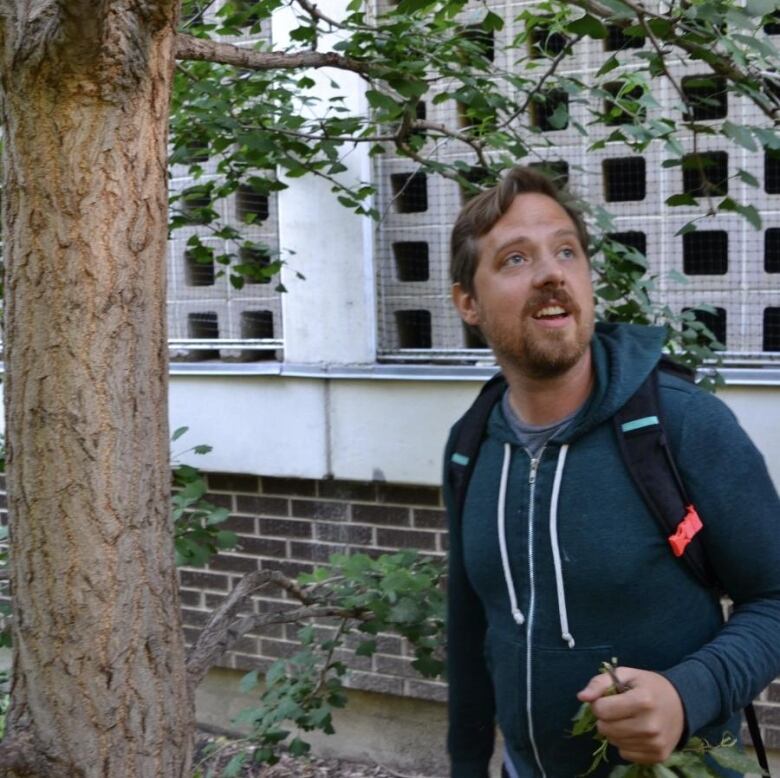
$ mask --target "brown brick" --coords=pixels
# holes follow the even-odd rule
[[[273,536],[303,538],[310,538],[312,535],[312,526],[311,522],[303,520],[268,519],[260,518],[258,522],[259,535],[264,536]]]
[[[301,574],[310,573],[314,570],[314,565],[310,563],[290,560],[263,560],[261,563],[261,569],[273,569],[278,570],[290,578],[297,579]]]
[[[184,626],[183,631],[184,638],[186,646],[193,646],[197,641],[199,637],[201,630]]]
[[[436,547],[436,534],[432,532],[409,530],[377,529],[377,546],[386,547],[396,549],[407,549],[434,550]]]
[[[439,702],[446,702],[448,698],[448,692],[446,684],[431,681],[408,679],[405,683],[405,695],[413,698],[429,700]]]
[[[378,501],[386,503],[396,503],[414,505],[426,505],[436,506],[441,504],[440,489],[435,487],[382,483],[377,483],[377,490]]]
[[[311,497],[316,496],[316,483],[314,480],[289,478],[267,477],[262,477],[262,494],[268,494]]]
[[[757,703],[755,708],[759,722],[762,726],[774,727],[780,729],[780,705],[761,703]]]
[[[385,674],[407,677],[420,677],[411,666],[411,660],[406,658],[381,654],[377,654],[373,657],[375,672]]]
[[[290,545],[290,557],[293,559],[299,559],[322,563],[327,563],[332,554],[345,554],[347,551],[347,546],[340,544],[326,544],[318,542],[311,543],[297,542],[292,541]]]
[[[767,688],[767,700],[771,702],[776,702],[780,703],[780,682],[775,681]]]
[[[254,639],[250,637],[244,636],[237,641],[231,648],[232,651],[244,654],[258,654],[257,650],[258,642]]]
[[[210,561],[209,566],[210,570],[226,571],[232,573],[248,573],[257,570],[257,559],[250,557],[244,557],[231,554],[220,553]]]
[[[247,516],[238,516],[234,515],[227,518],[220,526],[225,529],[241,534],[256,534],[257,527],[255,518]]]
[[[375,484],[371,482],[348,481],[328,479],[317,482],[318,490],[318,495],[325,498],[352,501],[372,502],[376,500],[376,491]]]
[[[257,556],[265,556],[286,558],[287,554],[287,545],[285,541],[278,539],[273,539],[262,537],[245,537],[240,539],[239,545],[239,549],[245,553]]]
[[[281,516],[289,516],[289,500],[284,498],[276,497],[238,495],[236,498],[236,511],[239,513],[244,513],[252,515]]]
[[[205,611],[182,608],[182,621],[184,625],[191,627],[203,627],[208,621],[210,614]]]
[[[363,504],[353,504],[352,509],[352,520],[356,522],[375,524],[398,526],[409,526],[410,520],[410,512],[408,508],[392,506],[373,505]]]
[[[369,545],[372,541],[372,528],[365,526],[349,524],[331,524],[318,522],[314,525],[315,531],[315,536],[318,540],[361,545]]]
[[[202,607],[202,595],[200,591],[183,589],[179,591],[180,601],[183,606],[198,608]]]
[[[204,495],[204,499],[209,502],[218,507],[223,507],[233,511],[233,495],[229,494],[208,493]]]
[[[222,604],[226,598],[224,594],[205,593],[205,607],[210,611],[212,611]]]
[[[402,653],[402,642],[400,638],[393,636],[380,634],[376,636],[362,633],[353,633],[348,636],[345,643],[350,649],[356,649],[359,644],[365,641],[371,640],[375,640],[377,645],[377,651],[383,654],[394,654],[400,656]]]
[[[353,670],[371,671],[372,667],[372,662],[371,657],[357,655],[352,651],[341,649],[334,650],[334,659],[343,663],[348,669]]]
[[[413,511],[413,522],[415,527],[426,529],[446,529],[447,525],[447,519],[445,510],[415,508]]]
[[[301,518],[331,520],[343,520],[347,518],[347,504],[342,502],[338,502],[299,500],[292,500],[291,512],[293,516]]]
[[[374,673],[370,673],[358,671],[348,673],[346,677],[345,685],[349,687],[369,691],[386,694],[391,694],[399,696],[403,696],[403,680],[397,677],[378,675]]]
[[[228,473],[207,473],[207,480],[210,490],[226,492],[258,493],[259,489],[259,479],[257,476]]]
[[[439,533],[439,547],[441,551],[445,552],[449,550],[449,537],[447,533]]]
[[[272,657],[276,658],[283,657],[287,658],[293,656],[300,648],[298,644],[286,641],[263,639],[260,642],[260,655],[267,657]]]
[[[763,731],[764,744],[767,749],[780,749],[780,729],[766,728]]]
[[[271,666],[272,660],[251,655],[239,654],[237,653],[229,655],[230,666],[236,669],[246,672],[250,672],[256,670],[263,676]]]
[[[223,591],[227,591],[229,584],[228,576],[207,572],[199,571],[181,570],[179,574],[180,576],[180,583],[182,587]]]

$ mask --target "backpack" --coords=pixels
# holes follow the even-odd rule
[[[719,593],[724,591],[710,563],[700,534],[703,523],[687,493],[666,438],[660,408],[658,372],[662,371],[674,374],[693,382],[695,372],[663,357],[632,396],[613,417],[612,421],[621,455],[635,485],[642,496],[669,544],[671,553],[685,564],[701,585]],[[492,409],[507,389],[506,378],[499,372],[485,384],[474,402],[458,424],[446,474],[452,493],[457,526],[463,511],[467,490]],[[766,777],[770,776],[767,758],[754,707],[751,702],[745,709],[745,716],[756,755]]]

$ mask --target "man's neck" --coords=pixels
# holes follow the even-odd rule
[[[509,385],[509,401],[513,410],[525,423],[533,425],[548,425],[565,418],[578,410],[585,402],[590,394],[593,384],[593,375],[591,353],[589,348],[577,363],[565,373],[551,378],[536,378],[525,375],[512,366],[502,366]]]

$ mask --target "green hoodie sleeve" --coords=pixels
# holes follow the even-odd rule
[[[687,401],[677,454],[677,462],[692,499],[704,522],[703,537],[708,555],[722,584],[734,602],[734,613],[713,640],[664,673],[680,694],[685,709],[687,733],[694,734],[704,726],[723,723],[757,696],[780,672],[780,502],[762,457],[727,407],[712,395],[696,391]]]
[[[447,674],[449,690],[449,715],[448,748],[451,760],[451,778],[488,778],[488,767],[494,746],[494,699],[492,682],[487,670],[483,646],[486,630],[486,620],[482,606],[467,577],[464,564],[460,521],[453,511],[453,502],[447,476],[447,464],[451,455],[452,434],[445,453],[444,494],[449,523],[447,654]]]

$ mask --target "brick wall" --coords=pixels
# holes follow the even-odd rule
[[[216,557],[206,569],[181,570],[181,590],[185,630],[188,643],[194,641],[210,610],[219,604],[245,572],[273,568],[293,577],[327,561],[332,554],[356,551],[373,554],[409,548],[440,556],[446,551],[445,519],[439,488],[379,483],[263,477],[212,473],[207,476],[209,491],[207,499],[232,511],[225,527],[239,534],[239,547]],[[446,700],[445,684],[424,679],[409,666],[413,656],[401,638],[387,634],[378,641],[379,650],[371,658],[355,656],[348,643],[340,658],[352,669],[346,684],[354,688],[434,700]],[[298,624],[265,626],[258,634],[249,633],[219,664],[238,669],[265,669],[274,659],[294,653],[299,645],[295,638]],[[254,605],[258,612],[295,607],[282,590],[266,588],[262,597],[255,598]]]

